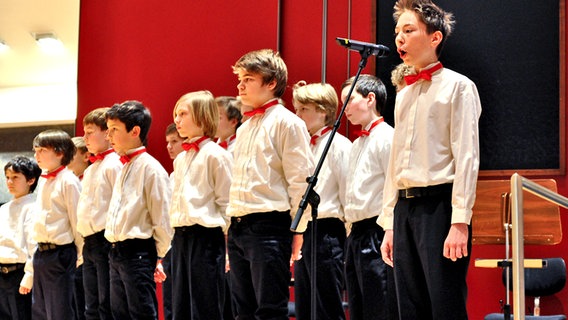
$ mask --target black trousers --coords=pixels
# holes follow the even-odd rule
[[[76,270],[76,266],[77,252],[74,244],[71,244],[44,251],[37,250],[34,255],[33,261],[34,273],[32,296],[32,316],[34,320],[75,320],[73,305],[74,278]]]
[[[74,276],[73,301],[73,306],[76,320],[85,320],[85,295],[83,281],[84,281],[83,276],[83,264],[82,264],[76,268]]]
[[[253,319],[272,320],[288,320],[289,283],[291,278],[290,267],[292,236],[290,229],[291,219],[289,212],[264,212],[250,214],[244,217],[232,218],[228,238],[228,248],[231,271],[231,288],[238,320]]]
[[[172,311],[174,319],[213,320],[222,320],[222,311],[225,285],[224,281],[225,253],[225,239],[221,228],[208,228],[198,225],[176,228],[172,244]]]
[[[345,319],[345,313],[342,305],[343,301],[344,272],[344,248],[346,236],[345,224],[340,219],[334,218],[317,219],[317,232],[315,240],[312,236],[313,223],[309,222],[308,227],[304,234],[304,240],[302,248],[302,258],[294,264],[294,284],[296,320],[311,320],[311,270],[313,253],[311,250],[313,241],[316,241],[316,271],[316,310],[317,319],[324,320]]]
[[[449,319],[455,320],[462,319],[467,319],[466,303],[467,291],[466,277],[471,253],[471,226],[469,232],[468,257],[459,259],[455,262],[443,257],[443,246],[451,224],[451,193],[436,196],[422,197],[408,199],[400,198],[397,203],[394,210],[394,267],[396,287],[399,306],[400,319],[434,319],[438,320]]]
[[[158,319],[158,309],[156,293],[156,284],[154,280],[154,273],[157,261],[155,242],[153,238],[147,239],[131,239],[111,244],[111,248],[109,253],[110,273],[111,308],[114,319],[128,320],[132,319],[141,320],[145,319],[152,320]]]
[[[162,299],[164,314],[164,320],[173,320],[172,309],[172,271],[171,254],[172,250],[169,250],[162,260],[162,265],[164,272],[166,275],[166,280],[162,284]]]
[[[383,229],[376,223],[377,217],[374,217],[353,223],[352,230],[346,241],[345,260],[345,272],[349,305],[350,320],[369,320],[396,319],[396,296],[394,286],[394,276],[392,272],[392,268],[385,264],[381,255],[380,248],[384,235]]]
[[[19,292],[20,283],[24,275],[23,265],[22,268],[5,274],[4,273],[0,274],[0,319],[27,320],[31,319],[31,293],[22,296]]]
[[[110,302],[110,282],[109,259],[110,244],[104,236],[104,230],[85,238],[83,250],[83,284],[85,303],[85,318],[88,320],[94,320],[98,319],[105,320],[112,320],[112,316]]]

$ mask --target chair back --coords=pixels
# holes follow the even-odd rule
[[[530,268],[524,268],[525,288],[525,294],[528,296],[537,297],[551,295],[559,292],[565,287],[566,281],[566,266],[565,261],[561,258],[547,258],[542,260],[546,263],[542,269]],[[512,270],[509,274],[509,290],[512,290]],[[502,276],[504,286],[506,282],[506,271],[504,268]]]

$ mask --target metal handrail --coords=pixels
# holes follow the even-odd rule
[[[515,173],[511,178],[512,217],[512,256],[513,278],[513,302],[515,319],[520,320],[525,320],[525,308],[524,259],[524,240],[523,209],[523,195],[522,191],[525,190],[543,199],[561,206],[568,209],[568,198],[560,195],[538,184]]]

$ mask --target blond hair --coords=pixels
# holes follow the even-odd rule
[[[397,92],[404,88],[406,84],[404,77],[411,74],[413,71],[413,67],[409,66],[404,63],[401,63],[398,65],[392,70],[391,75],[391,80],[392,84],[396,87]]]
[[[308,84],[302,80],[295,84],[293,88],[293,104],[297,103],[305,105],[314,105],[316,109],[326,114],[325,123],[326,126],[332,126],[335,119],[338,105],[338,97],[334,88],[330,84],[324,83],[314,83]]]
[[[186,105],[196,125],[200,127],[203,131],[205,136],[212,138],[215,136],[219,120],[219,113],[218,108],[214,100],[214,97],[210,91],[204,90],[202,91],[191,92],[183,95],[176,103],[173,114],[175,119],[176,112],[181,105]]]

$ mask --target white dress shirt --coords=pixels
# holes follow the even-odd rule
[[[298,117],[283,106],[279,104],[267,109],[265,113],[253,116],[242,124],[237,131],[234,153],[233,180],[230,190],[230,200],[227,216],[241,216],[256,212],[285,211],[289,210],[293,219],[307,187],[306,178],[312,174],[314,169],[313,157],[309,143],[310,138],[304,122]],[[304,232],[307,226],[307,217],[297,227],[297,232]]]
[[[174,170],[173,175],[174,183],[170,213],[171,227],[191,226],[197,224],[208,228],[222,227],[225,233],[229,225],[226,210],[228,205],[231,180],[231,166],[232,158],[229,152],[221,147],[210,139],[206,139],[199,144],[199,151],[191,150],[182,152],[174,161]],[[194,138],[191,143],[199,138]]]
[[[34,240],[38,243],[50,243],[58,245],[62,245],[69,244],[74,242],[77,249],[78,258],[82,256],[83,239],[77,231],[77,215],[76,211],[81,189],[81,183],[78,177],[68,168],[65,168],[53,178],[40,178],[38,186],[38,194],[37,199],[38,211],[34,220]]]
[[[37,243],[33,240],[32,234],[33,222],[33,218],[37,211],[34,194],[28,194],[19,198],[11,200],[0,207],[0,238],[0,264],[9,264],[24,263],[24,276],[20,283],[20,286],[31,289],[33,282],[33,269],[32,258],[36,248]]]
[[[347,176],[345,218],[347,222],[352,223],[380,215],[382,211],[383,203],[382,199],[386,172],[388,167],[390,153],[393,133],[393,128],[383,121],[371,130],[369,136],[362,136],[356,139],[353,144],[349,160],[349,170]],[[371,122],[364,129],[368,131],[372,124]]]
[[[419,81],[402,89],[396,97],[395,110],[395,130],[392,153],[385,191],[385,207],[378,223],[386,230],[393,228],[393,211],[398,198],[398,190],[414,187],[423,187],[449,183],[453,183],[452,198],[452,223],[470,223],[475,198],[479,164],[479,145],[478,122],[481,111],[480,99],[475,84],[466,77],[446,68],[433,72],[432,81]]]
[[[101,160],[95,161],[85,170],[82,182],[82,189],[77,209],[78,223],[77,228],[80,234],[84,237],[89,236],[101,231],[105,228],[107,214],[114,185],[117,177],[123,165],[119,159],[119,155],[114,152],[108,154]]]
[[[169,248],[173,234],[170,224],[168,211],[171,199],[171,184],[168,174],[158,161],[149,154],[145,152],[136,156],[129,162],[124,165],[115,183],[107,217],[105,232],[106,239],[112,243],[132,239],[148,239],[153,237],[156,243],[158,257],[164,257]],[[128,151],[127,154],[137,151],[141,148]]]
[[[345,188],[349,162],[349,157],[352,145],[351,141],[341,134],[336,133],[331,144],[318,176],[318,181],[314,189],[320,197],[321,201],[318,207],[318,218],[338,218],[344,222]],[[331,134],[331,130],[322,135],[321,134],[326,127],[323,127],[314,134],[320,136],[316,141],[316,144],[311,146],[314,156],[314,161],[317,163],[320,159]],[[309,220],[312,221],[311,212],[306,212],[309,216]]]

